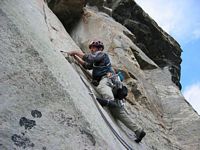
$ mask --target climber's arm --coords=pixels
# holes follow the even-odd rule
[[[114,108],[119,107],[117,103],[115,101],[111,100],[104,99],[100,98],[96,98],[96,100],[100,103],[102,107],[107,106],[110,108]]]
[[[84,65],[85,63],[85,61],[83,59],[76,55],[74,55],[74,57],[78,62],[79,64]]]
[[[77,50],[73,51],[67,52],[68,55],[73,56],[78,56],[79,58],[83,58],[83,57],[85,54],[81,51],[75,51]]]
[[[77,61],[77,62],[83,66],[84,68],[89,70],[93,68],[93,65],[92,64],[87,62],[88,61],[85,61],[81,58],[76,55],[74,57]]]

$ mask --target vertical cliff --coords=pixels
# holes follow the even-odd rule
[[[114,137],[111,132],[102,119],[91,97],[88,93],[88,89],[83,84],[78,74],[66,60],[60,52],[60,50],[64,50],[68,51],[72,49],[79,49],[65,30],[63,26],[57,18],[47,6],[47,4],[40,0],[35,1],[29,0],[23,0],[19,1],[13,0],[0,1],[0,48],[1,52],[0,83],[0,150],[19,149],[52,149],[56,150],[77,149],[105,149],[109,148],[114,149],[117,145],[118,149],[124,148],[120,144]]]
[[[181,49],[178,43],[169,35],[165,32],[132,0],[108,0],[103,2],[102,0],[92,1],[76,0],[72,1],[64,0],[49,0],[45,1],[39,0],[0,0],[0,55],[1,59],[0,76],[0,149],[52,149],[56,150],[77,149],[125,149],[125,147],[119,142],[105,122],[99,112],[87,88],[80,78],[80,73],[84,78],[88,85],[89,83],[83,73],[74,63],[70,64],[59,51],[82,50],[88,53],[88,44],[91,40],[96,39],[103,41],[105,45],[105,51],[109,54],[113,66],[119,69],[126,74],[125,81],[129,89],[129,93],[126,104],[128,114],[133,120],[144,128],[147,134],[142,143],[138,144],[134,142],[134,134],[121,123],[114,120],[107,110],[101,107],[100,108],[113,127],[133,149],[163,150],[190,149],[199,150],[200,117],[187,102],[182,95],[180,91],[181,86],[179,82],[180,78]]]
[[[155,21],[146,13],[143,11],[141,7],[137,5],[135,1],[131,0],[120,0],[122,1],[117,1],[113,6],[113,10],[112,15],[114,19],[122,24],[130,30],[136,37],[135,44],[150,58],[162,68],[168,66],[170,72],[171,72],[172,76],[172,80],[181,90],[180,78],[180,74],[181,54],[182,51],[179,44],[169,35],[159,27]]]

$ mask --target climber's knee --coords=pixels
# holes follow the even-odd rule
[[[111,87],[108,86],[107,81],[108,83],[108,78],[103,78],[99,83],[99,84],[96,88],[98,91],[100,95],[101,93],[101,96],[105,99],[113,100],[114,98]]]

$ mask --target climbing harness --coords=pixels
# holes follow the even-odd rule
[[[97,108],[101,115],[104,120],[115,136],[124,147],[128,150],[133,150],[133,148],[127,143],[126,142],[117,132],[112,126],[106,117],[103,113],[101,109],[99,104],[98,103],[96,99],[96,97],[91,86],[88,85],[81,75],[76,65],[77,65],[84,71],[82,72],[87,72],[83,67],[74,60],[73,59],[73,63],[75,64],[75,69],[79,75],[80,78],[89,91],[89,93],[91,96]],[[72,63],[72,61],[69,61],[69,63]],[[88,78],[88,73],[86,73],[87,75]],[[68,60],[66,56],[65,58]],[[69,55],[68,57],[70,57]]]

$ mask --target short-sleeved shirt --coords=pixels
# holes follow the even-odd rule
[[[105,53],[101,51],[98,51],[93,54],[94,53],[85,54],[83,57],[83,59],[85,62],[83,66],[84,68],[89,69],[93,69],[92,74],[93,79],[97,80],[101,80],[102,76],[106,75],[109,72],[113,72],[110,61],[108,54]]]

